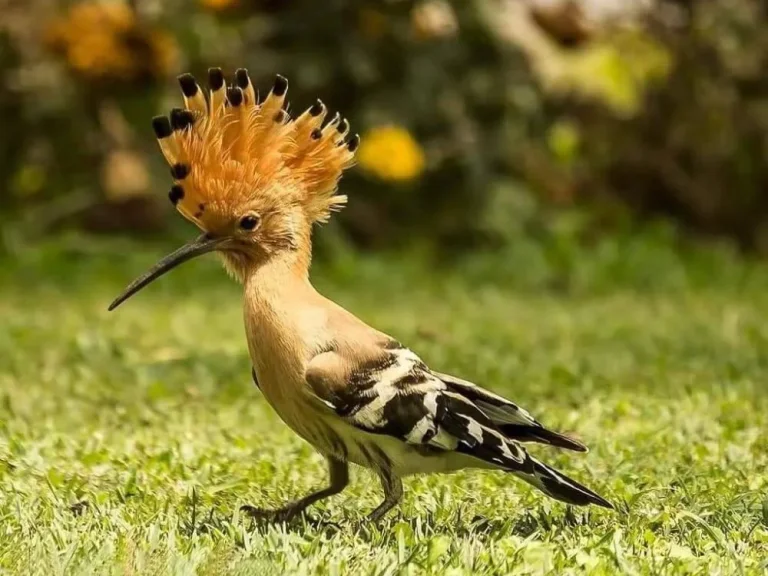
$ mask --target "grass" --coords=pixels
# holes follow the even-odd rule
[[[484,265],[479,259],[456,271],[427,274],[417,266],[387,258],[349,257],[314,267],[320,288],[372,324],[407,343],[435,368],[474,380],[515,399],[552,427],[576,432],[593,450],[584,456],[539,449],[536,453],[615,501],[618,510],[568,509],[504,474],[477,471],[408,479],[404,504],[378,527],[360,533],[354,524],[381,499],[376,481],[358,468],[348,491],[313,508],[314,517],[343,526],[333,532],[307,518],[286,526],[257,527],[237,513],[240,504],[275,505],[325,482],[322,459],[282,425],[251,382],[242,326],[239,290],[212,261],[190,263],[111,314],[104,309],[120,288],[159,254],[114,242],[94,251],[67,242],[31,251],[0,267],[0,573],[357,574],[427,573],[762,574],[768,569],[768,405],[765,379],[768,362],[768,276],[763,267],[716,256],[705,270],[670,251],[658,257],[625,245],[604,258],[597,250],[583,262],[600,283],[577,282],[577,289],[563,289],[562,282],[501,283],[486,274],[494,265],[500,278],[525,277],[526,271],[503,259]],[[629,281],[615,270],[635,270]]]

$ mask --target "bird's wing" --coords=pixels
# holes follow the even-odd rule
[[[492,421],[498,424],[533,425],[539,424],[531,414],[511,401],[482,388],[468,381],[449,375],[433,371],[432,374],[441,380],[451,389],[471,400],[482,410],[487,414]]]
[[[318,397],[341,418],[358,429],[371,433],[390,436],[410,444],[438,450],[460,452],[509,470],[531,473],[534,464],[521,446],[503,434],[487,415],[466,396],[457,392],[435,375],[413,352],[393,342],[366,352],[366,358],[350,359],[338,351],[331,351],[320,354],[311,361],[306,373],[306,380],[313,393]]]
[[[432,374],[443,382],[449,390],[461,395],[476,405],[498,428],[502,432],[511,439],[522,442],[536,442],[581,452],[585,452],[589,449],[580,442],[574,439],[546,428],[524,409],[508,400],[468,381],[452,376],[433,371]]]
[[[323,352],[313,358],[306,371],[306,380],[311,392],[339,417],[356,428],[369,433],[385,435],[430,451],[465,454],[511,472],[556,499],[576,505],[595,504],[610,508],[611,504],[593,491],[529,455],[505,429],[520,433],[521,438],[576,449],[582,445],[544,428],[527,413],[510,402],[466,382],[432,372],[414,353],[392,340],[380,345],[366,348],[361,354],[362,344],[355,347],[354,357],[349,351],[335,350]],[[486,410],[501,422],[497,425]]]

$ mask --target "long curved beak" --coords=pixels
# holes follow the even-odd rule
[[[107,310],[111,311],[133,295],[152,282],[179,265],[193,258],[215,250],[224,242],[227,238],[213,238],[205,233],[194,240],[184,245],[159,261],[149,270],[130,284],[110,305]]]

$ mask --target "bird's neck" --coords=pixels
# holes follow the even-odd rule
[[[311,255],[311,245],[308,241],[298,243],[295,249],[277,252],[260,262],[245,265],[242,271],[243,275],[246,321],[246,325],[259,326],[258,331],[274,329],[276,335],[281,332],[294,332],[300,329],[302,312],[318,303],[319,295],[311,284],[309,278],[309,270]]]
[[[290,248],[284,248],[275,252],[267,253],[255,248],[253,253],[233,252],[224,252],[222,255],[224,266],[230,274],[246,287],[246,292],[250,289],[267,287],[281,282],[296,283],[308,283],[312,247],[309,226],[305,228],[300,227],[295,238],[295,245]]]
[[[270,257],[262,262],[244,265],[242,279],[246,291],[246,295],[256,299],[289,297],[300,294],[305,291],[314,291],[309,281],[309,269],[311,257],[311,248],[307,246],[290,251],[281,252]]]
[[[279,403],[282,395],[290,393],[286,383],[300,380],[309,354],[314,347],[317,328],[322,319],[317,305],[320,297],[311,284],[308,277],[309,258],[307,254],[285,253],[273,257],[259,266],[248,269],[244,281],[244,320],[250,355],[259,378],[264,380],[263,390],[272,404]]]

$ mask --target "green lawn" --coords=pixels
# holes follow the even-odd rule
[[[695,267],[622,246],[598,263],[572,261],[569,274],[577,289],[563,289],[561,282],[483,280],[493,265],[470,262],[463,269],[430,273],[392,258],[345,257],[334,264],[318,262],[313,271],[320,289],[371,323],[407,343],[436,369],[470,378],[517,401],[550,426],[575,433],[593,449],[586,456],[538,449],[534,452],[617,503],[617,511],[568,509],[504,474],[474,471],[406,480],[406,500],[377,528],[361,534],[353,526],[381,499],[377,481],[357,468],[348,491],[313,508],[311,518],[286,526],[257,527],[237,513],[240,504],[275,505],[325,482],[324,461],[280,423],[252,383],[240,315],[240,292],[212,259],[186,265],[111,314],[105,308],[125,283],[160,254],[123,242],[85,251],[64,242],[0,265],[0,573],[261,574],[276,572],[350,574],[432,573],[763,574],[768,568],[768,276],[762,266],[741,263]],[[500,258],[498,278],[530,275]],[[577,270],[603,278],[592,286]]]

